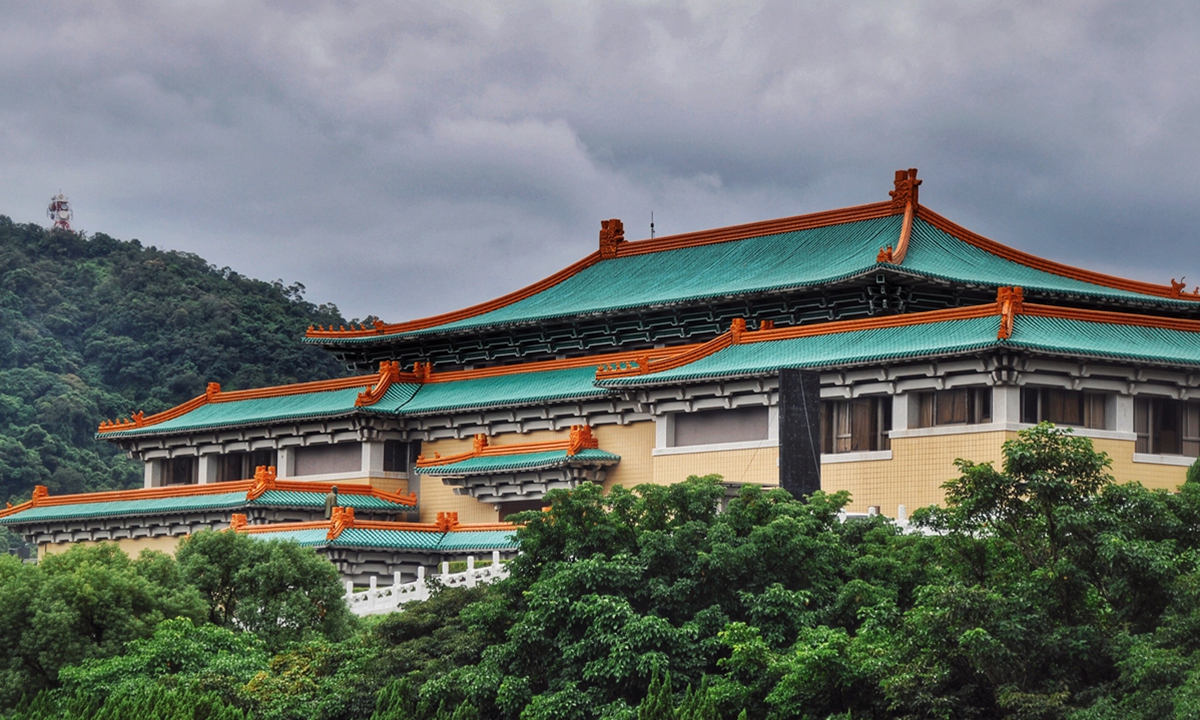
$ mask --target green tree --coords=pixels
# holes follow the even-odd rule
[[[270,650],[279,650],[289,643],[321,637],[336,640],[347,637],[354,619],[344,601],[344,590],[337,570],[330,562],[312,550],[287,541],[261,541],[240,533],[204,531],[188,536],[181,544],[177,556],[183,577],[207,598],[209,619],[223,626],[240,628],[258,634]]]

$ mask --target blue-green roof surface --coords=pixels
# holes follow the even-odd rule
[[[346,528],[332,541],[327,539],[327,531],[323,529],[302,529],[252,533],[250,537],[263,540],[293,540],[307,547],[358,547],[392,549],[405,549],[434,552],[439,551],[465,552],[472,551],[510,550],[519,547],[514,531],[502,530],[470,531],[454,531],[447,533],[380,529]]]
[[[916,357],[947,356],[994,347],[1018,348],[1077,357],[1084,356],[1117,360],[1137,360],[1180,365],[1200,365],[1200,333],[1096,322],[1016,315],[1012,337],[1002,340],[997,338],[1000,317],[996,316],[829,334],[793,339],[734,345],[688,365],[663,372],[603,380],[604,386],[629,386],[676,383],[722,377],[769,374],[782,368],[833,367]]]
[[[471,458],[463,461],[417,469],[421,474],[439,477],[447,477],[477,475],[524,470],[540,470],[575,465],[611,465],[620,461],[621,456],[598,449],[584,449],[573,455],[568,455],[566,450],[505,455],[483,456]]]
[[[897,244],[903,217],[897,215],[805,230],[606,259],[536,294],[487,313],[420,330],[394,334],[339,338],[322,337],[306,339],[315,344],[372,344],[384,339],[501,325],[671,303],[821,285],[888,268],[909,274],[980,286],[1022,286],[1027,290],[1142,301],[1163,306],[1196,303],[1125,291],[1053,274],[1002,258],[952,236],[921,219],[915,219],[906,258],[901,266],[876,264],[879,249]]]
[[[595,366],[580,368],[513,374],[451,382],[441,382],[422,385],[409,402],[398,408],[403,415],[415,415],[471,408],[508,407],[559,400],[605,396],[609,392],[595,386]]]
[[[151,515],[175,512],[190,512],[208,510],[237,510],[252,507],[278,507],[323,508],[326,493],[274,490],[268,490],[255,500],[247,501],[245,490],[235,492],[98,502],[81,502],[69,504],[33,507],[0,519],[0,524],[21,524],[40,521],[121,516]],[[362,511],[385,511],[404,512],[413,511],[414,507],[371,495],[342,493],[339,497],[339,505]]]

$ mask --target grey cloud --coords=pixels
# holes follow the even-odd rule
[[[1063,2],[793,2],[457,3],[111,2],[80,6],[8,3],[0,16],[0,212],[37,223],[48,195],[61,188],[71,196],[82,228],[193,252],[259,277],[302,281],[313,300],[337,302],[349,315],[406,319],[480,301],[535,280],[593,250],[600,218],[623,217],[631,237],[645,236],[652,209],[664,234],[885,199],[894,168],[920,166],[926,204],[989,237],[1059,260],[1158,281],[1189,272],[1200,279],[1195,239],[1196,209],[1197,20],[1200,13],[1187,3]]]

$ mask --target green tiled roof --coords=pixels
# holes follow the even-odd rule
[[[667,383],[728,376],[768,374],[783,368],[825,367],[854,364],[879,360],[960,353],[997,345],[998,316],[980,318],[820,335],[794,339],[734,345],[683,367],[648,375],[617,378],[601,381],[603,385],[620,386]]]
[[[943,357],[997,347],[1016,348],[1075,357],[1083,356],[1125,361],[1141,361],[1181,365],[1200,365],[1200,333],[1097,322],[1017,315],[1011,339],[997,339],[999,316],[838,333],[785,340],[734,345],[688,365],[663,372],[601,381],[604,386],[630,386],[667,384],[716,378],[774,373],[781,368],[825,368],[918,357]]]
[[[403,530],[389,530],[354,528],[346,528],[333,541],[327,540],[327,531],[323,529],[302,529],[252,533],[250,537],[263,540],[293,540],[306,547],[355,547],[416,550],[421,551],[449,551],[456,552],[506,550],[516,549],[519,545],[512,531],[455,531],[444,533]]]
[[[506,375],[453,382],[432,383],[421,386],[411,400],[400,408],[402,415],[415,415],[464,409],[498,406],[510,407],[556,400],[581,399],[608,395],[606,391],[595,386],[595,367],[588,367]]]
[[[439,477],[479,475],[524,470],[540,470],[575,465],[611,465],[620,461],[620,456],[598,449],[584,449],[573,455],[568,455],[566,450],[507,455],[483,456],[449,464],[416,469],[422,474]]]
[[[324,508],[325,492],[269,490],[254,500],[247,502],[245,490],[235,492],[98,502],[89,502],[33,507],[0,519],[0,524],[22,524],[41,521],[124,516],[152,515],[176,512],[192,512],[208,510],[227,510],[231,512],[250,507],[279,507]],[[342,493],[339,497],[339,505],[365,511],[383,511],[408,512],[416,508],[371,495]]]
[[[183,511],[193,511],[227,509],[235,509],[247,505],[245,491],[227,493],[147,499],[53,505],[31,508],[0,519],[0,524],[12,524],[51,520],[156,514]]]
[[[615,258],[602,261],[530,297],[480,315],[416,331],[386,335],[339,338],[307,338],[307,342],[332,345],[373,344],[384,339],[516,323],[711,298],[822,285],[887,268],[908,274],[979,286],[1022,286],[1027,290],[1140,301],[1160,305],[1194,305],[1194,303],[1120,290],[1050,273],[999,257],[950,235],[919,218],[914,221],[908,252],[902,266],[880,265],[874,261],[880,248],[897,243],[902,219],[897,215],[812,229]]]

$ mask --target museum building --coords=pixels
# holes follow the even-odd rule
[[[0,520],[48,552],[75,542],[115,540],[127,547],[173,548],[178,539],[200,528],[253,528],[256,537],[295,537],[329,555],[350,578],[366,566],[382,574],[490,551],[516,552],[508,515],[542,507],[546,492],[590,482],[604,487],[678,483],[691,475],[720,474],[731,489],[747,483],[782,487],[796,493],[849,490],[852,510],[897,516],[939,501],[955,460],[1000,461],[1002,443],[1041,420],[1071,427],[1109,455],[1116,480],[1173,490],[1200,452],[1200,290],[1124,279],[1042,259],[975,234],[920,204],[916,170],[897,171],[889,201],[668,237],[627,242],[620,220],[602,221],[597,251],[546,279],[486,303],[425,319],[351,327],[311,327],[302,341],[322,347],[359,374],[342,379],[230,392],[211,382],[205,394],[165,412],[104,423],[97,434],[146,464],[144,490],[51,497],[40,488],[31,501],[0,512]],[[323,501],[334,484],[341,492],[338,518],[323,518]]]

